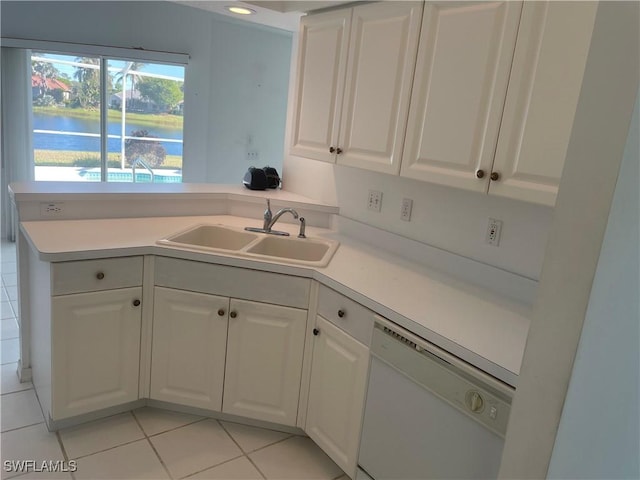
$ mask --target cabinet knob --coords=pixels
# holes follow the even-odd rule
[[[334,153],[336,150],[332,145],[330,148],[329,146],[329,151],[330,153]]]
[[[321,331],[317,328],[314,328],[313,331],[312,330],[314,336],[318,336],[320,332]]]
[[[336,152],[338,155],[342,153],[342,149],[341,148],[338,148],[337,147]]]
[[[231,311],[229,315],[232,318],[236,318],[237,316],[237,312],[235,311]]]
[[[476,176],[478,179],[482,179],[485,175],[485,174],[484,170],[480,169],[476,171]]]
[[[490,177],[492,181],[496,181],[500,179],[500,174],[497,172],[492,172]]]
[[[103,272],[99,272],[96,274],[96,278],[99,280],[100,280],[104,279],[105,275]]]
[[[136,299],[131,302],[134,304],[132,305],[136,307],[140,306],[141,302],[139,299]]]
[[[219,316],[224,316],[225,314],[225,310],[223,309],[219,309],[217,313],[218,313]]]
[[[339,310],[338,311],[338,317],[343,318],[346,314],[347,313],[343,310],[341,309]]]

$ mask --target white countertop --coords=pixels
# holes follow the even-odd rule
[[[262,261],[229,255],[204,253],[200,251],[157,245],[157,240],[198,223],[221,224],[239,227],[260,225],[262,220],[226,215],[219,216],[159,217],[84,220],[34,221],[22,222],[21,227],[32,247],[38,251],[40,259],[51,262],[143,254],[162,255],[276,272],[313,278],[368,307],[383,316],[505,382],[515,386],[519,371],[529,326],[530,306],[510,299],[382,250],[372,247],[328,229],[308,227],[307,235],[330,238],[340,241],[340,246],[328,266],[324,268],[308,267],[277,262]],[[279,222],[278,228],[296,234],[298,226]]]

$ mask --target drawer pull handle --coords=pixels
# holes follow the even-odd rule
[[[237,316],[237,312],[235,311],[231,311],[229,315],[232,318],[236,318]]]
[[[498,181],[500,179],[500,175],[499,172],[492,172],[490,176],[491,180],[494,181]]]
[[[140,306],[141,302],[139,299],[136,299],[131,302],[134,304],[132,305],[136,307]]]
[[[219,309],[217,313],[218,313],[219,316],[224,316],[225,314],[225,310],[223,309]]]
[[[318,328],[314,328],[313,331],[312,330],[314,336],[318,336],[320,334],[320,330]]]
[[[476,176],[478,179],[482,179],[485,175],[485,172],[481,169],[480,169],[476,171]]]
[[[346,314],[347,313],[343,310],[341,309],[339,310],[338,311],[338,317],[343,318]]]
[[[105,275],[103,272],[99,272],[96,274],[96,278],[99,280],[100,280],[104,279]]]

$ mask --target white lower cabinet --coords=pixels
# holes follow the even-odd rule
[[[310,279],[206,263],[158,257],[155,267],[154,307],[151,359],[150,394],[152,399],[201,408],[296,427],[297,419],[309,300]]]
[[[358,451],[369,363],[369,348],[353,338],[345,332],[320,316],[317,316],[314,333],[313,353],[306,425],[306,432],[351,478],[355,478]]]
[[[137,400],[138,396],[142,287],[128,288],[51,297],[51,306],[51,383],[52,387],[51,418],[56,420],[83,414]]]
[[[297,417],[307,314],[305,310],[167,288],[155,287],[151,383],[151,398],[158,400],[223,412],[281,424],[295,426]]]
[[[222,399],[228,321],[229,298],[165,288],[155,286],[152,352],[151,387],[151,397],[158,400],[207,409],[221,411]]]
[[[301,309],[233,299],[230,306],[230,316],[228,337],[223,406],[223,412],[292,426],[296,426],[306,327],[307,311]]]

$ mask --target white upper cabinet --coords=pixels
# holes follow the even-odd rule
[[[522,6],[521,2],[441,2],[427,2],[424,13],[406,139],[402,161],[401,176],[483,192],[487,191],[514,50]]]
[[[340,132],[337,147],[342,150],[337,157],[337,163],[396,175],[399,171],[416,56],[423,3],[419,2],[383,2],[354,8],[353,12],[345,88],[340,127]]]
[[[423,2],[381,2],[348,9],[308,16],[302,19],[299,41],[298,74],[293,114],[291,154],[347,165],[388,173],[398,174],[406,124]]]
[[[518,39],[493,170],[499,177],[498,181],[492,181],[489,193],[553,206],[562,173],[582,83],[598,2],[557,2],[525,2]]]
[[[293,123],[292,154],[458,188],[553,206],[564,166],[599,2],[551,1],[474,1],[464,2],[439,0],[423,2],[380,2],[312,16],[302,20],[298,78]]]
[[[291,153],[309,158],[333,162],[336,155],[328,150],[337,143],[341,106],[343,97],[344,83],[351,18],[351,9],[347,9],[323,14],[304,17],[301,21],[299,39],[298,68],[298,77],[296,83],[295,107],[293,113],[293,125]]]

